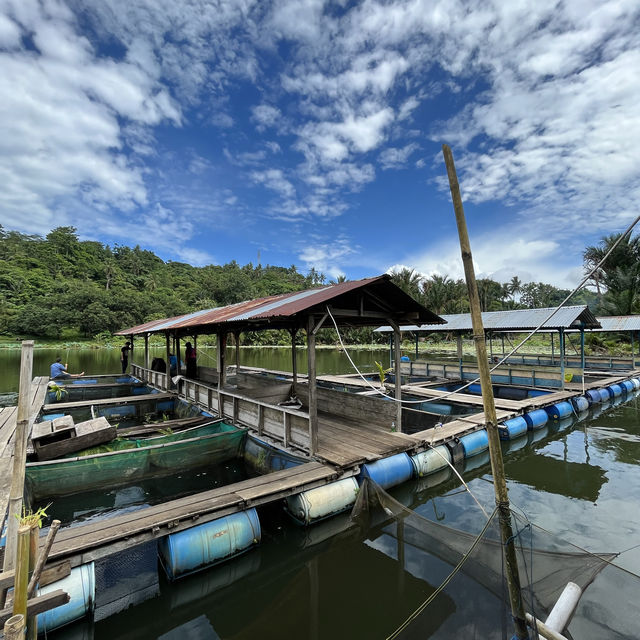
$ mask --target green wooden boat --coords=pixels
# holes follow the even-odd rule
[[[110,451],[94,453],[88,450],[58,460],[26,464],[25,488],[31,503],[74,493],[107,489],[130,484],[138,480],[165,476],[190,469],[219,464],[240,456],[247,431],[218,420],[213,422],[176,433],[138,440],[117,440],[105,446],[113,447]]]

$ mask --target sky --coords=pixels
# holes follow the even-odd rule
[[[512,276],[568,288],[581,280],[583,248],[624,229],[635,218],[640,197],[640,6],[637,0],[522,1],[390,0],[385,1],[253,0],[0,0],[0,222],[4,228],[44,235],[55,226],[75,226],[81,239],[146,248],[165,259],[200,265],[230,262],[295,266],[304,273],[313,267],[330,277],[362,278],[406,265],[426,275],[463,276],[455,221],[441,148],[450,144],[458,171],[477,275],[507,282]]]

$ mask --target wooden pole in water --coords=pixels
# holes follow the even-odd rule
[[[29,542],[29,581],[30,581],[37,564],[38,554],[39,530],[39,526],[37,522],[30,525]],[[38,631],[37,616],[27,616],[27,629],[26,638],[29,640],[37,640]],[[27,584],[26,593],[26,597],[28,601],[28,586]]]
[[[27,442],[29,423],[30,398],[33,358],[33,341],[23,341],[22,345],[16,430],[13,462],[13,468],[8,507],[6,543],[3,565],[3,572],[14,568],[16,556],[17,536],[19,521],[22,515]]]
[[[14,584],[14,589],[13,614],[26,616],[27,612],[27,591],[29,576],[30,529],[30,526],[20,526],[18,530],[17,547]]]
[[[516,637],[521,640],[528,638],[528,634],[521,592],[519,574],[511,521],[511,516],[497,424],[497,418],[487,355],[484,331],[470,245],[462,201],[452,153],[448,145],[443,145],[443,152],[449,181],[460,240],[461,251],[470,302],[474,341],[476,350],[488,436],[491,465],[494,482],[495,499],[498,507],[500,526],[505,558],[508,589]]]
[[[25,617],[20,614],[11,617],[4,623],[4,640],[23,640],[25,628]]]

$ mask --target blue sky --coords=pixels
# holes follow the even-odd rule
[[[201,264],[235,261],[297,266],[304,272],[313,267],[332,277],[360,278],[403,265],[425,273],[462,277],[455,224],[441,151],[443,141],[452,147],[459,174],[478,274],[506,281],[512,276],[569,287],[580,280],[582,249],[606,234],[622,230],[636,216],[640,189],[640,6],[636,1],[527,1],[469,2],[417,0],[375,2],[150,0],[0,0],[0,225],[40,235],[59,225],[75,225],[81,238],[150,248],[164,259]]]

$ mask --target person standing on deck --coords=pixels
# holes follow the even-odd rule
[[[63,365],[61,361],[61,357],[57,357],[54,363],[51,364],[50,369],[50,379],[62,379],[75,377],[79,377],[84,375],[84,371],[79,374],[69,374],[67,368],[67,364]]]
[[[128,340],[121,349],[121,354],[120,358],[122,366],[122,374],[125,374],[128,366],[129,351],[132,351],[131,343]]]
[[[196,349],[192,347],[191,343],[187,342],[185,346],[186,377],[192,379],[197,378]]]

